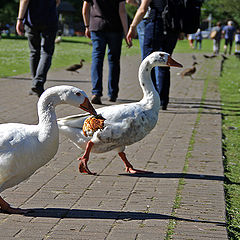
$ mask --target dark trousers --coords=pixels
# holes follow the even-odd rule
[[[164,35],[162,20],[157,18],[153,21],[150,20],[145,26],[144,45],[144,59],[150,54],[155,51],[163,51],[172,54],[177,42],[178,36],[178,32],[168,32]],[[167,105],[169,101],[170,79],[170,67],[157,67],[153,69],[151,74],[152,80],[156,89],[159,94],[162,107]]]
[[[52,58],[53,52],[54,54],[55,40],[57,31],[57,27],[56,25],[52,26],[32,26],[30,27],[26,25],[25,30],[27,34],[29,47],[30,51],[30,69],[32,76],[32,86],[35,87],[43,87],[44,83],[46,82],[47,74],[48,71],[51,65]]]

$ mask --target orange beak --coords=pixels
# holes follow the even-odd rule
[[[85,98],[84,102],[80,105],[80,108],[85,111],[89,112],[91,114],[96,116],[97,114],[96,110],[94,108],[90,102],[88,98]]]
[[[167,64],[169,67],[181,67],[179,68],[183,67],[183,65],[179,63],[172,58],[171,57],[169,54]]]

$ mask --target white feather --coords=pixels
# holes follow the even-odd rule
[[[82,128],[84,121],[88,116],[86,115],[76,115],[58,119],[58,124],[60,131],[79,147],[84,149],[88,141],[91,140],[94,144],[91,151],[97,153],[103,153],[112,150],[123,151],[126,146],[137,142],[144,138],[155,126],[157,122],[160,105],[160,101],[159,96],[153,85],[151,78],[151,69],[156,66],[168,66],[168,60],[169,54],[161,52],[154,52],[146,58],[141,64],[139,70],[139,82],[144,94],[143,99],[136,103],[109,106],[97,109],[97,113],[102,115],[106,119],[104,124],[105,126],[103,130],[99,130],[91,137],[86,137],[83,135]]]

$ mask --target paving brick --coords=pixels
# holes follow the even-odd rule
[[[221,116],[219,112],[219,94],[217,90],[216,75],[220,59],[213,60],[217,65],[209,71],[203,58],[198,54],[199,63],[197,73],[193,81],[189,78],[180,79],[177,75],[180,69],[171,69],[172,76],[169,107],[167,111],[160,110],[158,123],[149,135],[138,143],[127,147],[126,152],[128,158],[134,167],[154,171],[152,175],[131,175],[124,172],[124,164],[115,152],[100,154],[90,154],[89,168],[93,171],[97,171],[98,175],[90,176],[78,173],[78,158],[84,151],[77,148],[68,140],[60,135],[60,143],[58,152],[52,160],[33,174],[28,180],[11,189],[6,190],[0,195],[14,206],[33,209],[35,211],[25,216],[0,214],[0,239],[45,239],[76,239],[84,240],[105,239],[110,240],[127,239],[131,240],[164,239],[167,233],[167,228],[170,221],[180,179],[184,179],[180,205],[176,212],[175,220],[177,224],[174,230],[173,239],[205,239],[228,239],[225,224],[225,207],[224,202],[221,133]],[[27,74],[6,79],[0,79],[0,123],[9,122],[20,122],[30,124],[36,124],[38,120],[36,106],[38,98],[27,94],[30,87],[30,75]],[[118,104],[141,100],[142,92],[137,83],[137,74],[140,61],[140,56],[128,56],[121,59],[122,66]],[[82,88],[90,97],[91,93],[90,64],[85,64],[79,75],[74,75],[64,70],[50,71],[46,87],[62,84],[72,85]],[[70,106],[58,106],[56,112],[58,117],[79,113],[80,110]],[[196,130],[194,145],[189,159],[187,172],[183,174],[183,170],[193,131]],[[174,54],[175,58],[187,66],[192,65],[192,56],[188,54]],[[104,67],[103,103],[109,105],[107,98],[107,63]],[[205,76],[212,70],[212,79],[208,84],[205,102],[202,103]],[[203,106],[202,114],[198,115],[201,106]],[[199,122],[196,126],[196,120],[199,115]]]

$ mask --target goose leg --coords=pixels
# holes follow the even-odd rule
[[[123,161],[126,169],[125,171],[129,173],[135,174],[138,173],[154,173],[150,171],[138,170],[133,168],[133,167],[128,160],[127,161],[126,154],[124,152],[120,152],[118,153],[120,157]]]
[[[10,207],[10,206],[0,195],[0,202],[1,210],[6,213],[13,214],[23,214],[28,212],[28,210],[23,210],[19,208],[14,208]]]
[[[79,172],[83,173],[87,173],[93,175],[97,174],[92,172],[88,169],[87,163],[89,159],[90,152],[92,148],[92,147],[94,144],[93,142],[89,141],[87,144],[85,151],[82,157],[79,158],[80,162],[79,165]]]

